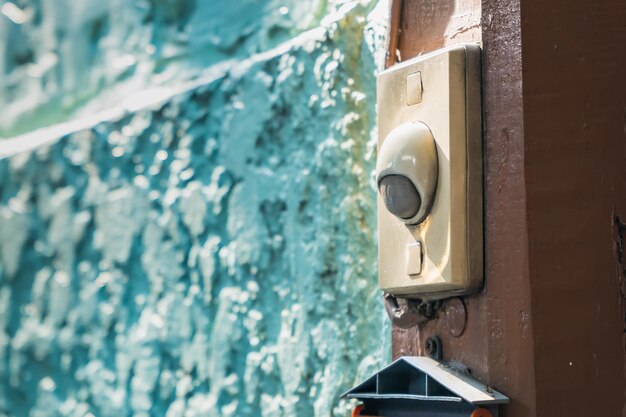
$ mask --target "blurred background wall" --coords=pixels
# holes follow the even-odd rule
[[[0,4],[0,138],[0,175],[0,416],[142,417],[147,416],[344,416],[349,411],[337,396],[390,358],[390,334],[376,282],[375,194],[372,174],[375,157],[375,73],[382,60],[387,4],[373,1],[273,0],[17,0]]]

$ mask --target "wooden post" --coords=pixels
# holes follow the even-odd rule
[[[483,105],[485,181],[485,254],[486,286],[482,293],[462,299],[468,315],[462,335],[452,329],[459,300],[445,303],[437,319],[410,330],[393,329],[393,356],[424,354],[424,341],[430,336],[440,336],[445,360],[456,360],[469,367],[475,377],[509,395],[512,401],[502,414],[507,417],[556,416],[625,416],[624,284],[626,260],[623,252],[626,224],[626,11],[624,0],[520,0],[403,0],[400,17],[398,46],[400,61],[457,42],[480,42],[483,46]]]

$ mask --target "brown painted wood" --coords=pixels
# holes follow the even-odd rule
[[[442,339],[444,360],[457,360],[470,368],[474,376],[508,394],[513,401],[504,409],[504,416],[625,416],[624,311],[620,285],[624,277],[624,258],[615,216],[626,222],[626,4],[623,0],[575,1],[507,0],[461,1],[441,0],[404,0],[400,25],[399,54],[402,60],[457,42],[477,41],[483,43],[483,95],[485,183],[485,257],[486,285],[483,293],[465,298],[468,319],[464,333],[455,338],[446,327],[444,314],[417,329],[393,329],[393,355],[422,354],[425,338],[435,334]]]
[[[388,41],[386,54],[385,67],[393,66],[397,62],[399,53],[398,46],[398,42],[400,35],[400,26],[403,4],[403,0],[391,0],[390,7],[390,18],[388,34]]]
[[[524,129],[524,148],[526,167],[527,217],[529,240],[529,266],[535,348],[534,353],[537,407],[545,415],[559,404],[562,415],[586,415],[618,416],[624,413],[624,320],[621,306],[619,261],[616,254],[614,216],[626,216],[626,4],[623,0],[562,0],[546,2],[534,0],[522,2]]]
[[[398,44],[401,59],[407,59],[439,48],[446,45],[462,42],[479,42],[481,37],[480,27],[481,13],[481,5],[480,0],[403,0],[400,28],[401,28]]]

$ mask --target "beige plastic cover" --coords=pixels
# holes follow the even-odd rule
[[[411,224],[389,212],[379,194],[378,214],[379,226],[379,281],[381,289],[392,294],[411,298],[434,299],[475,292],[481,288],[483,281],[483,233],[482,152],[480,82],[480,48],[476,45],[457,45],[401,63],[381,73],[378,78],[377,87],[378,99],[379,153],[396,128],[422,122],[432,133],[436,146],[438,166],[436,177],[417,180],[426,183],[436,181],[435,191],[430,210],[419,224]],[[421,242],[421,274],[410,275],[406,268],[414,268],[414,259],[409,258],[413,252],[407,249],[416,242]],[[409,100],[415,95],[416,83],[408,80],[421,79],[421,101]],[[425,175],[417,167],[414,175]]]

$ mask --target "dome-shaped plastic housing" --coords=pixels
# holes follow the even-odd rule
[[[438,162],[436,143],[430,130],[423,122],[408,122],[398,126],[390,132],[383,142],[379,150],[377,165],[377,180],[379,191],[387,209],[393,214],[407,224],[417,224],[422,222],[428,214],[432,206],[437,186]]]

